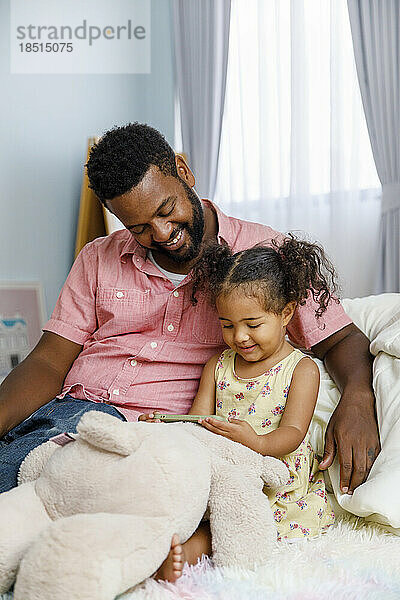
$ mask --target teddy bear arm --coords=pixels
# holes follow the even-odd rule
[[[286,465],[279,459],[273,457],[260,455],[260,470],[261,476],[265,484],[270,490],[274,490],[288,483],[290,473]]]
[[[252,568],[265,562],[269,558],[271,546],[277,540],[277,531],[268,498],[262,491],[263,484],[259,475],[245,470],[240,466],[232,465],[221,460],[219,468],[215,469],[213,475],[209,501],[210,523],[214,563],[219,566],[236,566],[246,568]]]

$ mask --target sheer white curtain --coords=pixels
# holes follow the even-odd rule
[[[225,107],[215,201],[230,214],[268,224],[282,231],[295,230],[306,231],[325,245],[338,268],[346,296],[372,293],[380,207],[380,185],[372,155],[358,86],[346,0],[254,0],[250,3],[242,0],[232,0],[230,43]]]
[[[400,292],[400,140],[399,136],[400,118],[400,12],[398,0],[348,0],[348,5],[353,37],[354,49],[365,112],[378,173],[383,186],[382,195],[382,211],[379,250],[380,262],[377,281],[377,290],[385,292]]]
[[[176,88],[179,105],[179,117],[183,144],[182,149],[187,155],[196,177],[196,187],[200,194],[210,197],[214,194],[218,161],[221,129],[225,95],[231,0],[173,0],[173,19],[176,74]]]

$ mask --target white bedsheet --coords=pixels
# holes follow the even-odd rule
[[[375,358],[373,372],[373,384],[376,396],[377,413],[382,449],[373,466],[367,481],[356,489],[352,496],[341,493],[339,487],[339,466],[337,458],[328,471],[334,494],[340,506],[347,511],[375,522],[390,526],[393,532],[400,535],[400,294],[384,294],[376,296],[343,300],[342,305],[354,322],[367,336],[371,342],[370,349]],[[322,456],[324,432],[330,417],[339,399],[339,392],[327,373],[321,361],[316,360],[321,372],[321,386],[316,409],[311,428],[311,441],[317,453]]]

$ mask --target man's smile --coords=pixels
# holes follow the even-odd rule
[[[177,247],[183,236],[184,231],[185,230],[181,229],[179,231],[171,241],[160,244],[159,245],[163,247],[166,247],[173,248]]]

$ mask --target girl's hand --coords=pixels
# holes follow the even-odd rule
[[[142,414],[138,417],[138,421],[152,422],[156,422],[157,423],[161,422],[160,419],[155,419],[153,413],[148,413],[150,414]]]
[[[257,452],[259,452],[260,438],[253,429],[248,422],[242,420],[230,418],[228,422],[222,421],[207,417],[207,418],[199,421],[200,424],[210,431],[244,445]]]

